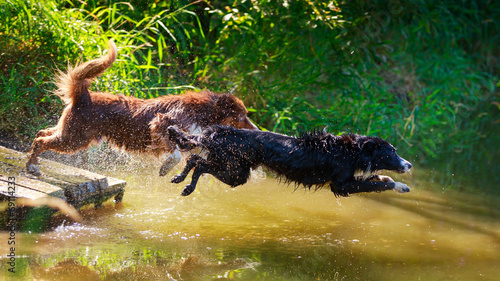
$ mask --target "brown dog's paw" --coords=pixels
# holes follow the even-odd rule
[[[159,176],[162,177],[166,175],[172,168],[172,166],[167,163],[162,165],[159,171]]]
[[[40,176],[41,174],[40,170],[38,166],[34,164],[27,164],[26,168],[28,173],[29,173],[36,176]]]

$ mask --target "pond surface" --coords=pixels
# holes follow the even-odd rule
[[[443,189],[431,180],[430,172],[415,167],[413,174],[400,176],[388,174],[412,187],[411,193],[399,194],[391,191],[382,193],[355,195],[348,198],[337,198],[327,189],[311,191],[280,183],[278,179],[266,178],[262,170],[254,171],[248,184],[232,189],[209,176],[202,177],[195,192],[189,197],[178,196],[186,183],[176,185],[168,182],[173,173],[164,178],[158,178],[156,166],[133,172],[122,170],[108,174],[128,181],[123,203],[116,205],[110,201],[97,210],[89,208],[82,211],[84,218],[83,222],[62,224],[58,220],[52,230],[42,233],[16,233],[16,274],[9,273],[6,262],[8,233],[0,231],[0,253],[3,258],[0,265],[0,280],[20,279],[29,280],[297,280],[500,280],[500,214],[498,197],[471,193],[464,194]]]

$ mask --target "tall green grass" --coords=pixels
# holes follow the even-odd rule
[[[209,1],[76,1],[50,0],[46,1],[0,0],[0,70],[2,74],[0,78],[0,130],[30,139],[38,129],[55,122],[63,104],[49,94],[55,86],[50,82],[56,68],[65,69],[68,62],[84,61],[102,55],[108,39],[114,39],[119,49],[118,61],[94,84],[94,89],[147,98],[182,92],[185,88],[207,88],[221,92],[233,92],[242,97],[252,113],[252,117],[262,128],[290,134],[323,127],[334,133],[355,132],[383,137],[396,145],[411,160],[433,166],[438,159],[455,158],[462,159],[453,163],[441,161],[447,170],[468,169],[477,173],[479,168],[463,167],[456,163],[480,160],[495,164],[498,154],[488,151],[498,140],[499,109],[498,105],[499,25],[500,6],[494,1],[355,1]]]

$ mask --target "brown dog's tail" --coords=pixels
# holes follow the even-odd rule
[[[77,103],[83,93],[88,93],[88,89],[92,79],[100,75],[116,60],[117,54],[117,48],[113,41],[109,42],[108,54],[100,58],[92,60],[74,67],[70,67],[66,73],[61,72],[56,79],[56,84],[58,88],[55,92],[64,102],[66,104],[72,104]]]

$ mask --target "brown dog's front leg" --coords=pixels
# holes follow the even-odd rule
[[[178,150],[174,150],[166,159],[163,163],[161,167],[159,172],[159,176],[164,176],[175,166],[179,163],[182,157],[181,152]]]

